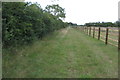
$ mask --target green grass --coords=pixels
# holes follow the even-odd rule
[[[80,30],[72,28],[68,28],[61,30],[54,32],[54,33],[47,36],[42,40],[37,41],[33,44],[31,46],[27,46],[15,53],[11,53],[11,54],[6,51],[3,52],[3,77],[6,78],[114,78],[118,77],[118,55],[117,48],[113,46],[109,45],[106,46],[103,42],[88,36],[82,32],[80,32]]]

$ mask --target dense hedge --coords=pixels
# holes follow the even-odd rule
[[[5,47],[9,46],[13,46],[21,44],[31,43],[32,41],[36,39],[41,38],[45,35],[56,30],[63,28],[67,26],[63,21],[59,19],[55,16],[45,11],[36,3],[32,4],[33,3],[17,2],[13,2],[7,3],[9,2],[6,2],[2,3],[2,21],[3,25],[1,26],[3,26],[2,30],[3,36],[3,46]]]

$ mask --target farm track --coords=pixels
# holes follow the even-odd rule
[[[29,46],[25,48],[20,52],[16,53],[16,55],[12,56],[14,55],[4,54],[3,57],[3,77],[12,78],[16,77],[17,78],[63,78],[109,78],[117,78],[118,76],[118,55],[117,48],[113,46],[110,45],[106,46],[103,42],[88,36],[82,32],[81,33],[79,29],[75,29],[73,28],[69,27],[55,32],[52,34],[45,37],[42,41],[38,41],[36,42],[31,46]]]

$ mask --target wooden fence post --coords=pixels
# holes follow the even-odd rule
[[[86,26],[85,28],[85,33],[86,31]]]
[[[120,52],[120,26],[118,29],[118,49]]]
[[[93,29],[93,39],[95,36],[95,26]]]
[[[87,35],[88,33],[88,26],[87,28]]]
[[[108,42],[108,37],[109,33],[108,35],[109,28],[106,28],[106,36],[105,43],[107,46]]]
[[[89,36],[89,31],[90,31],[88,26],[88,34]]]
[[[89,35],[89,28],[88,26],[88,31],[87,35]]]
[[[91,26],[89,29],[89,37],[91,34]]]
[[[85,32],[85,26],[83,31]]]
[[[86,27],[83,28],[85,28],[84,32],[86,32]]]
[[[100,28],[99,26],[98,35],[98,40],[100,40]]]

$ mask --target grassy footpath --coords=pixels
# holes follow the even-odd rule
[[[117,48],[113,46],[109,45],[107,46],[101,41],[96,40],[98,39],[92,39],[94,38],[90,37],[76,29],[71,28],[67,28],[54,32],[54,33],[47,36],[42,40],[36,42],[30,46],[26,47],[20,51],[14,54],[7,54],[3,53],[3,77],[7,77],[24,78],[68,78],[106,78],[106,77],[110,78],[114,78],[118,76],[118,55]]]

